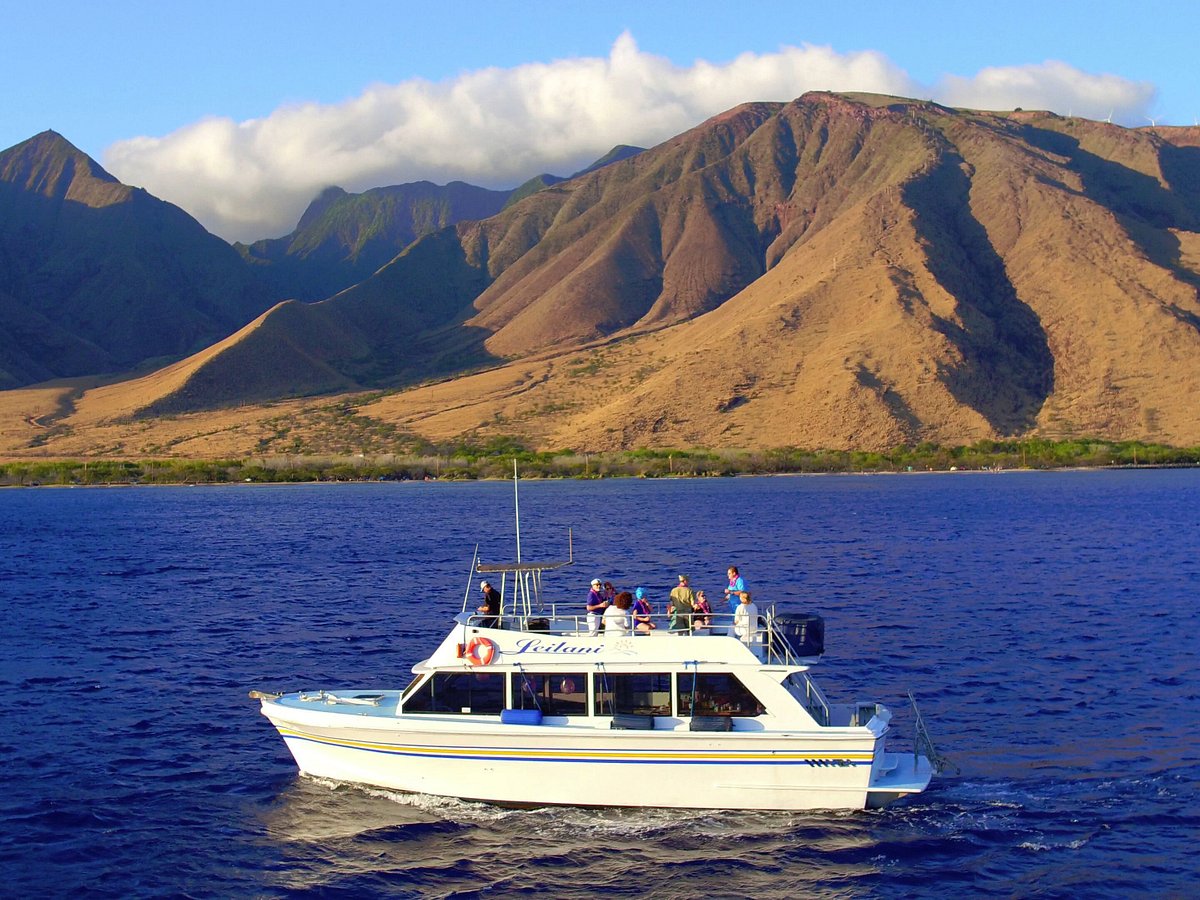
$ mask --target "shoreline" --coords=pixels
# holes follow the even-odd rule
[[[272,477],[235,477],[200,479],[130,476],[122,479],[103,478],[39,480],[30,473],[9,472],[9,464],[0,464],[0,488],[124,488],[147,487],[254,487],[288,485],[415,484],[490,482],[503,483],[512,480],[512,474],[482,473],[459,473],[418,477],[339,473],[335,476],[315,470],[281,470],[271,473]],[[716,473],[677,472],[648,474],[644,472],[572,473],[553,473],[520,470],[521,481],[597,481],[637,479],[646,480],[695,480],[717,478],[856,476],[999,475],[1071,472],[1147,471],[1200,468],[1200,463],[1115,463],[1091,465],[1071,464],[1015,467],[894,468],[846,470],[828,469],[820,471],[725,471]]]

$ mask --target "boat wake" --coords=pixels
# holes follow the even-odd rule
[[[666,809],[640,807],[577,807],[569,806],[515,807],[416,793],[401,792],[305,775],[301,778],[309,784],[347,796],[379,799],[395,806],[423,813],[449,824],[467,826],[494,825],[527,828],[548,836],[586,833],[596,836],[633,836],[656,838],[675,831],[702,829],[708,833],[755,835],[772,833],[782,828],[821,827],[862,817],[862,811],[837,810],[800,813],[793,812]]]

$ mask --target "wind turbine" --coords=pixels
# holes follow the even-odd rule
[[[1112,117],[1114,113],[1114,109],[1110,108],[1110,112],[1104,121],[1109,124],[1112,124]]]

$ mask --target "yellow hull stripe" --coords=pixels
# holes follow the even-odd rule
[[[483,759],[534,762],[721,764],[734,763],[781,764],[798,763],[805,764],[870,765],[875,755],[869,751],[782,750],[774,749],[730,751],[681,752],[677,749],[650,750],[644,749],[574,749],[558,747],[534,748],[426,746],[371,742],[311,734],[277,726],[277,730],[286,739],[302,740],[329,746],[395,755],[429,758],[475,760]]]

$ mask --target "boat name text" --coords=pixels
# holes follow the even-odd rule
[[[569,644],[565,641],[560,641],[556,643],[545,642],[537,637],[518,641],[516,650],[517,654],[530,653],[573,654],[592,654],[599,653],[602,648],[598,646],[586,646]]]

